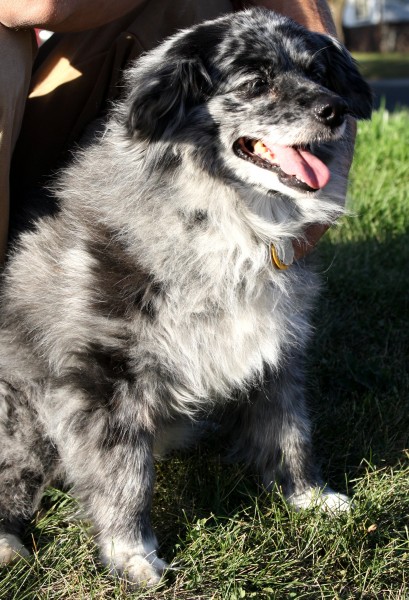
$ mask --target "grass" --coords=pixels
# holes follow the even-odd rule
[[[174,457],[159,464],[153,517],[164,557],[179,567],[169,572],[162,588],[130,594],[126,597],[163,600],[310,599],[376,599],[407,600],[409,596],[409,365],[409,208],[406,203],[409,177],[409,112],[390,114],[379,110],[371,123],[361,124],[351,182],[349,207],[356,215],[346,219],[323,239],[317,252],[326,286],[316,314],[316,339],[310,353],[310,397],[316,425],[315,442],[325,476],[335,488],[354,495],[354,512],[335,519],[308,511],[296,514],[289,511],[277,490],[261,494],[254,481],[237,466],[223,464],[211,444]],[[87,533],[87,525],[76,519],[77,504],[64,493],[50,488],[26,535],[27,544],[34,544],[34,555],[27,561],[3,569],[0,580],[0,597],[9,600],[84,600],[123,599],[128,594],[125,585],[109,577],[98,564],[96,549]]]
[[[358,62],[361,71],[365,78],[373,80],[382,79],[409,78],[409,55],[402,53],[373,53],[353,52],[354,57]]]

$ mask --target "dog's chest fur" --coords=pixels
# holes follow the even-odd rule
[[[242,255],[242,249],[234,245],[215,250],[218,235],[213,233],[213,245],[198,243],[197,248],[191,247],[188,256],[179,259],[186,272],[178,270],[175,256],[172,265],[174,271],[161,281],[150,274],[147,279],[152,281],[137,298],[134,315],[131,310],[126,321],[126,328],[131,342],[130,355],[135,372],[155,370],[166,384],[170,402],[184,412],[202,408],[204,403],[230,397],[237,389],[243,391],[261,378],[266,364],[277,368],[289,342],[296,335],[303,340],[307,327],[295,295],[291,298],[287,294],[274,285],[266,248],[254,246],[253,259]],[[218,273],[217,277],[209,278],[209,272]]]
[[[238,389],[243,390],[260,378],[266,365],[277,367],[286,351],[286,345],[293,343],[295,335],[302,344],[308,330],[305,314],[311,292],[306,292],[306,280],[311,277],[296,266],[289,273],[278,273],[271,264],[268,243],[257,236],[247,210],[236,194],[220,184],[201,179],[197,171],[192,178],[192,168],[186,168],[181,182],[175,181],[170,200],[160,194],[154,199],[148,197],[137,205],[137,213],[131,222],[138,224],[139,236],[133,233],[132,239],[139,238],[138,245],[131,253],[139,262],[138,269],[145,273],[141,284],[135,283],[134,291],[141,286],[133,301],[135,312],[127,307],[127,328],[135,342],[134,350],[137,371],[141,360],[152,360],[152,368],[159,364],[162,373],[166,372],[171,399],[181,403],[184,411],[209,400],[229,396]],[[191,183],[187,182],[185,172],[190,173]],[[121,267],[119,275],[123,279],[125,274]],[[131,289],[127,299],[133,297]],[[118,290],[118,282],[113,286]]]

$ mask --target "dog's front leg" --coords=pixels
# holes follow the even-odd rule
[[[102,561],[114,573],[137,585],[155,585],[167,565],[156,555],[157,542],[150,523],[150,512],[154,480],[154,469],[152,449],[153,436],[142,416],[143,410],[134,397],[122,398],[118,394],[115,400],[104,406],[100,404],[92,410],[77,410],[91,401],[81,392],[70,389],[69,405],[78,407],[74,411],[61,408],[58,429],[55,436],[60,454],[73,495],[77,497],[94,526],[95,538],[100,548]],[[58,395],[67,396],[60,391]],[[127,406],[133,408],[129,412]]]
[[[101,560],[112,571],[136,585],[151,586],[158,583],[167,565],[157,555],[157,541],[150,522],[150,516],[154,479],[154,469],[152,447],[152,436],[141,428],[132,427],[125,433],[118,432],[119,440],[114,442],[101,457],[103,462],[110,465],[110,474],[104,476],[104,482],[100,481],[102,494],[97,488],[95,496],[91,497],[93,518],[97,522],[98,532],[97,540],[101,550]]]
[[[347,497],[336,493],[323,485],[313,458],[311,435],[311,426],[305,403],[304,380],[302,367],[298,356],[292,356],[278,373],[267,368],[262,385],[252,393],[248,401],[240,407],[237,428],[234,432],[234,455],[256,468],[268,490],[276,480],[281,485],[288,502],[297,509],[319,505],[325,510],[344,510],[349,508],[349,501]]]

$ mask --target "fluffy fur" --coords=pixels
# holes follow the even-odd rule
[[[311,457],[311,433],[304,398],[302,356],[310,335],[309,312],[318,288],[317,276],[301,262],[282,272],[272,265],[269,246],[302,237],[308,223],[330,223],[341,213],[344,183],[338,172],[337,153],[346,140],[347,115],[369,118],[371,95],[346,50],[331,37],[308,32],[288,19],[263,10],[252,10],[210,21],[179,33],[137,61],[127,73],[125,98],[112,112],[103,135],[79,154],[54,186],[60,207],[57,215],[40,220],[35,229],[21,236],[3,277],[0,340],[0,517],[0,561],[6,563],[25,551],[17,535],[36,509],[45,485],[62,475],[92,520],[103,562],[135,583],[156,584],[166,564],[156,555],[157,543],[149,519],[154,473],[154,453],[178,445],[188,424],[212,414],[229,424],[232,455],[254,467],[268,487],[278,478],[290,503],[299,508],[314,501],[322,484]],[[332,178],[320,191],[259,160],[249,149],[248,140],[260,139],[268,144],[307,148],[329,166]],[[331,509],[347,506],[347,499],[324,488],[319,501]]]

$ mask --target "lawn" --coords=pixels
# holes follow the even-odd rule
[[[353,53],[353,54],[359,65],[361,71],[365,77],[372,80],[383,79],[405,78],[409,78],[409,54],[397,53],[358,53]]]
[[[174,565],[162,587],[155,591],[142,591],[128,597],[160,600],[297,599],[409,599],[409,370],[408,366],[409,348],[409,111],[390,115],[379,110],[371,122],[360,125],[349,196],[349,208],[353,214],[329,233],[315,254],[325,283],[321,303],[316,312],[316,337],[309,356],[310,366],[309,396],[316,425],[314,439],[324,475],[335,489],[354,495],[354,511],[334,519],[309,511],[295,514],[288,509],[277,490],[261,494],[254,480],[237,465],[224,465],[211,442],[192,452],[181,453],[159,464],[153,520],[161,543],[161,554]],[[43,508],[29,527],[26,542],[34,546],[33,558],[3,570],[0,582],[0,598],[23,600],[96,600],[125,598],[125,586],[111,579],[98,565],[96,549],[87,534],[86,524],[76,519],[76,504],[65,494],[51,488],[44,499]]]

